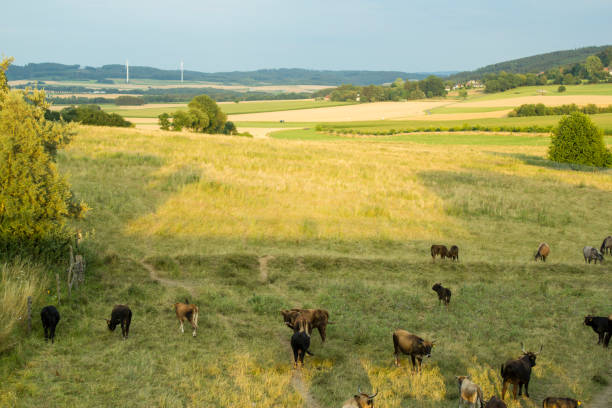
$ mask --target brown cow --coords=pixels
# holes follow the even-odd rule
[[[370,395],[361,392],[360,387],[358,387],[358,393],[348,400],[343,403],[342,408],[363,408],[374,407],[374,399],[378,393],[378,391],[374,394],[370,396]]]
[[[542,404],[543,408],[578,408],[582,403],[581,401],[569,398],[564,398],[548,397],[544,399]]]
[[[477,384],[473,383],[469,377],[465,376],[457,376],[456,379],[458,384],[459,390],[459,407],[461,407],[462,403],[468,403],[471,408],[476,408],[476,406],[483,408],[484,404],[483,399],[483,394],[481,388]]]
[[[432,261],[434,261],[436,255],[441,255],[439,256],[443,259],[447,257],[449,257],[449,253],[447,247],[443,245],[433,245],[432,244],[430,252],[431,250]]]
[[[432,286],[432,290],[436,292],[438,295],[439,300],[439,304],[443,301],[447,307],[448,305],[451,297],[451,293],[450,289],[446,288],[445,288],[440,284],[442,283],[436,283],[436,284]]]
[[[319,332],[323,343],[325,342],[326,336],[326,326],[329,324],[333,324],[333,322],[329,322],[329,311],[322,309],[303,309],[296,308],[288,310],[281,310],[281,313],[287,326],[295,330],[296,329],[295,322],[299,316],[303,316],[308,323],[308,335],[312,333],[313,328],[316,328]]]
[[[185,299],[185,303],[175,303],[174,307],[178,321],[179,319],[181,332],[184,333],[184,329],[183,324],[185,320],[189,321],[192,326],[193,330],[193,337],[197,336],[196,335],[196,331],[198,326],[198,316],[199,308],[194,304],[189,304],[189,300]]]
[[[525,351],[523,344],[521,342],[522,352],[523,353],[517,360],[510,360],[501,365],[501,375],[503,380],[502,395],[502,399],[505,399],[505,395],[509,383],[513,384],[513,396],[515,400],[517,396],[517,388],[519,397],[522,393],[522,386],[525,385],[525,394],[528,399],[529,397],[528,388],[530,377],[532,367],[536,365],[536,356],[542,352],[542,346],[539,352],[535,353],[529,351]]]
[[[608,253],[612,255],[612,236],[607,236],[603,241],[600,250],[600,251],[604,256],[607,252]]]
[[[395,362],[396,366],[400,367],[399,358],[399,354],[400,350],[404,354],[410,355],[413,369],[416,368],[416,371],[420,371],[423,357],[424,355],[430,358],[434,342],[425,341],[421,338],[402,329],[397,329],[393,334]],[[416,363],[416,362],[418,362],[418,367]]]
[[[456,245],[452,245],[447,256],[454,260],[458,261],[458,255],[459,249]]]
[[[548,244],[546,243],[541,243],[538,248],[538,249],[535,254],[534,259],[536,261],[541,258],[543,262],[545,262],[547,257],[550,253],[550,248]]]
[[[501,400],[495,396],[494,396],[485,403],[485,408],[507,408],[507,405]]]

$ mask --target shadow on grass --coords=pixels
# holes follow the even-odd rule
[[[607,172],[612,172],[610,169],[591,166],[568,163],[560,163],[552,161],[540,156],[518,153],[507,153],[493,152],[489,151],[488,153],[496,156],[509,157],[517,159],[528,165],[530,165],[547,168],[558,170],[571,170],[590,173]]]

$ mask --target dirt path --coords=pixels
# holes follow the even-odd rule
[[[596,395],[593,399],[587,406],[590,408],[610,408],[612,405],[612,383],[609,383],[600,393]],[[612,368],[610,368],[609,373],[609,377],[612,377]]]
[[[262,283],[266,283],[268,279],[268,262],[275,258],[272,256],[267,255],[265,256],[259,257],[260,280]]]
[[[193,299],[195,296],[194,288],[193,287],[182,282],[161,277],[158,275],[153,266],[147,263],[143,260],[139,261],[139,262],[149,273],[150,278],[166,286],[177,287],[184,289],[189,292],[190,295]]]

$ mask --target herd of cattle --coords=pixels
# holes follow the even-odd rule
[[[471,408],[506,408],[504,401],[508,386],[512,384],[513,399],[522,395],[522,388],[525,387],[525,395],[529,398],[528,389],[532,367],[536,365],[536,357],[542,350],[542,345],[538,352],[526,351],[521,342],[522,354],[517,359],[508,361],[501,365],[502,389],[501,400],[493,395],[487,402],[484,398],[480,386],[472,382],[469,376],[456,376],[459,393],[459,404],[469,404]],[[293,352],[294,368],[304,365],[305,354],[313,355],[310,351],[310,340],[313,329],[317,328],[323,344],[326,339],[326,326],[334,323],[329,320],[329,311],[322,309],[305,309],[296,308],[281,311],[285,325],[294,331],[290,341]],[[413,370],[420,372],[423,358],[430,357],[435,342],[426,340],[405,330],[396,329],[392,336],[394,348],[395,366],[400,366],[399,355],[404,354],[410,356]],[[607,348],[612,336],[612,314],[608,316],[585,316],[584,324],[591,327],[598,334],[598,343]],[[114,331],[117,326],[121,326],[123,340],[127,339],[132,317],[132,310],[127,305],[116,305],[112,310],[110,319],[105,319],[109,330]],[[174,308],[182,334],[184,332],[183,322],[188,321],[194,330],[192,334],[195,338],[198,325],[198,307],[187,300],[183,303],[175,303]],[[45,339],[54,342],[56,327],[60,320],[59,311],[53,306],[47,306],[40,310]],[[612,236],[608,236],[604,240],[599,251],[589,246],[584,247],[583,251],[585,262],[603,261],[603,254],[612,254]],[[357,393],[343,404],[343,408],[365,408],[374,406],[374,399],[378,393],[371,395],[361,392],[360,386]],[[581,405],[580,401],[569,398],[548,397],[543,402],[543,408],[576,408]],[[431,255],[434,261],[436,256],[458,260],[459,247],[452,245],[449,251],[445,245],[431,245]],[[451,290],[436,282],[431,289],[437,293],[439,301],[448,306],[451,298]],[[535,254],[535,260],[540,259],[545,262],[550,253],[549,244],[541,243]]]

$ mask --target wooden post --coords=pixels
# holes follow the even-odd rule
[[[28,296],[27,301],[27,333],[30,334],[31,332],[31,314],[32,300],[31,296]]]
[[[59,273],[56,273],[57,290],[58,306],[62,305],[61,304],[60,293],[60,282]]]

